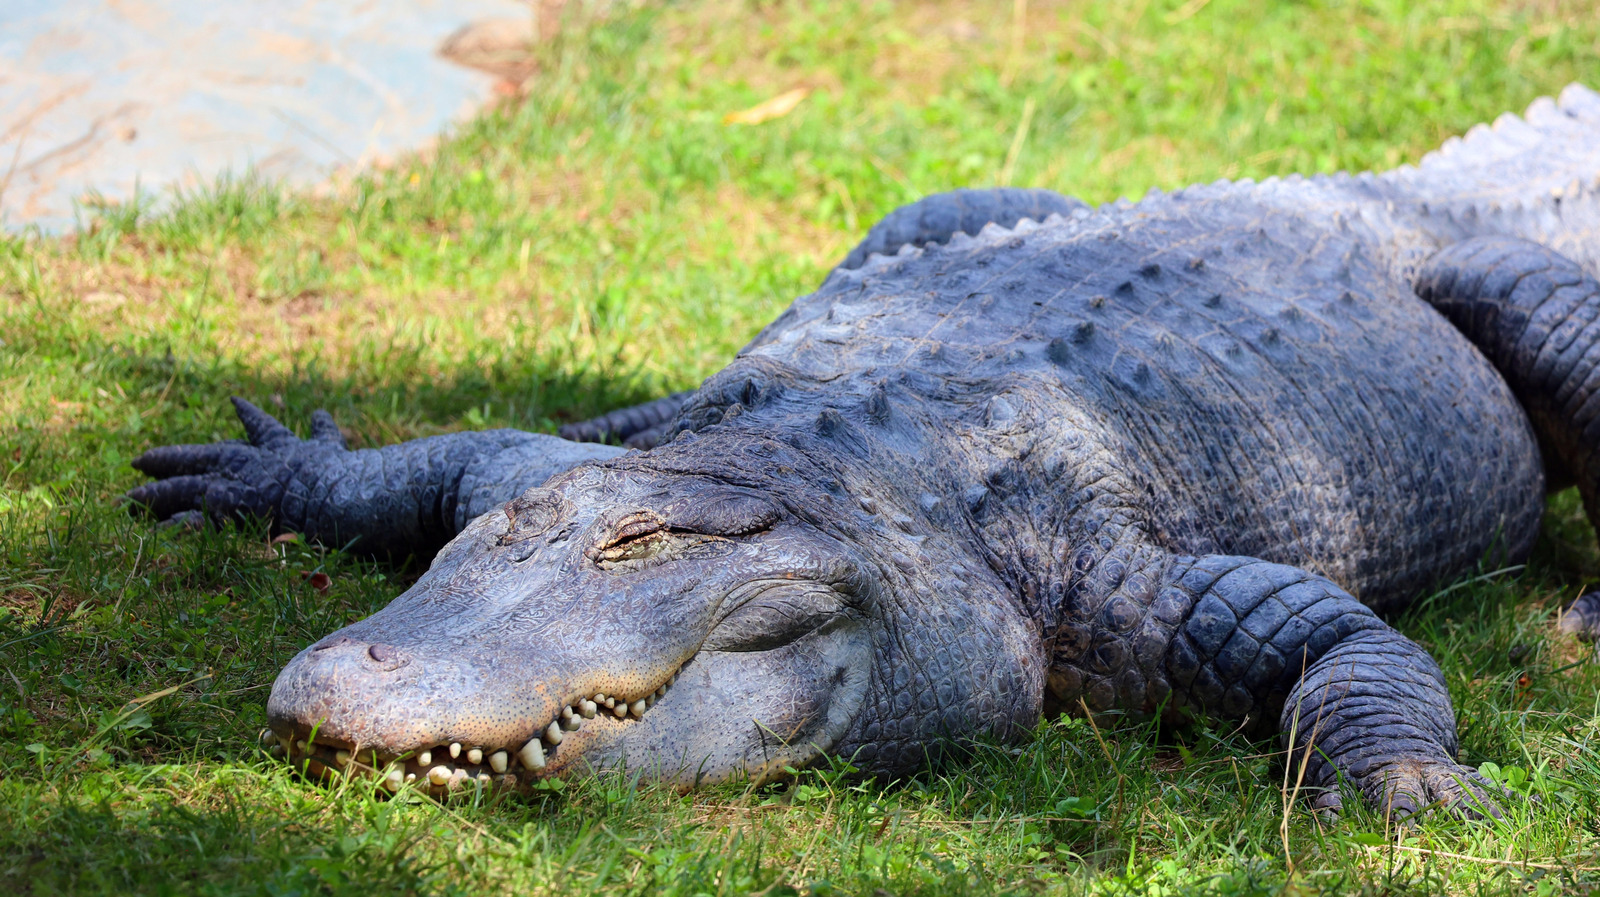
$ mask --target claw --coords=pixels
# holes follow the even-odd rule
[[[211,473],[248,448],[237,441],[207,444],[190,444],[162,446],[145,451],[130,463],[133,468],[154,478],[163,479],[179,476]]]
[[[1337,818],[1342,812],[1342,797],[1337,788],[1328,788],[1313,798],[1311,807],[1314,813],[1326,820],[1331,821]]]
[[[323,409],[317,409],[311,415],[312,436],[314,440],[333,444],[342,449],[346,447],[344,436],[338,425],[330,413]]]
[[[1585,642],[1593,642],[1600,638],[1600,592],[1590,592],[1581,596],[1563,609],[1558,619],[1558,627],[1560,631],[1572,635]]]
[[[208,520],[218,523],[235,518],[264,517],[283,525],[283,502],[296,464],[310,463],[310,459],[324,460],[345,450],[343,438],[331,415],[321,409],[312,415],[313,439],[303,441],[276,419],[248,401],[235,397],[232,401],[249,440],[232,439],[216,443],[163,446],[146,451],[131,463],[134,468],[157,479],[133,488],[124,496],[132,512],[151,515],[165,527],[196,528]],[[304,504],[304,494],[291,494],[288,499],[293,511],[288,520],[295,521]]]
[[[159,520],[164,520],[184,512],[195,510],[199,507],[210,482],[209,477],[198,475],[182,475],[147,483],[128,491],[127,496],[132,505],[145,510]]]
[[[244,427],[252,445],[265,448],[272,448],[284,443],[298,441],[294,433],[272,416],[248,401],[237,396],[232,398],[239,420]]]
[[[197,531],[204,528],[206,521],[206,515],[200,510],[187,510],[175,514],[168,518],[161,521],[156,525],[158,529],[176,528],[187,531]]]
[[[1490,817],[1500,818],[1502,810],[1500,801],[1514,796],[1497,787],[1475,771],[1449,761],[1419,762],[1413,761],[1390,767],[1379,783],[1379,796],[1374,802],[1387,817],[1398,823],[1410,823],[1437,808],[1456,816],[1471,819]]]

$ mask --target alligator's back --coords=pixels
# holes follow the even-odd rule
[[[1527,123],[1508,116],[1410,167],[1384,174],[1209,185],[982,235],[872,261],[858,271],[840,271],[767,328],[719,380],[781,369],[798,381],[839,383],[838,377],[921,379],[934,402],[959,417],[966,397],[999,391],[1018,378],[1049,382],[1057,400],[1089,415],[1100,439],[1142,486],[1158,536],[1176,551],[1248,554],[1318,569],[1375,605],[1392,605],[1498,551],[1519,556],[1536,536],[1544,489],[1539,454],[1525,414],[1483,356],[1411,291],[1411,272],[1439,247],[1476,234],[1503,233],[1539,240],[1597,270],[1600,262],[1600,96],[1575,86],[1530,108]]]
[[[1045,395],[1092,422],[1084,436],[1103,444],[1122,472],[1135,479],[1162,542],[1184,553],[1243,553],[1322,571],[1373,604],[1390,604],[1476,562],[1499,539],[1515,554],[1532,544],[1542,504],[1542,472],[1527,419],[1498,374],[1465,339],[1389,274],[1386,254],[1371,247],[1368,235],[1316,216],[1294,215],[1237,198],[1171,203],[1163,214],[1115,215],[1073,226],[1026,228],[902,256],[834,277],[718,379],[777,371],[825,392],[839,389],[841,378],[902,380],[930,398],[926,406],[960,420],[979,398],[1023,381],[1045,384]]]

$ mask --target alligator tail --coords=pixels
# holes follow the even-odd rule
[[[1395,200],[1421,203],[1428,228],[1447,241],[1494,235],[1512,236],[1541,243],[1573,259],[1593,273],[1600,273],[1600,94],[1575,82],[1564,89],[1555,100],[1541,96],[1519,117],[1507,112],[1488,125],[1476,125],[1462,137],[1450,139],[1415,166],[1404,166],[1377,177]]]

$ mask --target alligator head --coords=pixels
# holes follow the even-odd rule
[[[929,533],[923,508],[873,505],[841,490],[838,471],[817,468],[784,444],[752,436],[734,453],[703,438],[573,469],[473,522],[438,555],[428,573],[386,608],[307,647],[278,676],[267,707],[272,734],[315,773],[371,768],[389,785],[448,789],[472,782],[522,788],[544,777],[618,768],[681,786],[728,779],[766,780],[834,751],[876,771],[919,765],[943,737],[1014,733],[1037,720],[1043,681],[1038,636],[983,564]]]

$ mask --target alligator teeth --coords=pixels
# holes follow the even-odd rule
[[[292,739],[287,735],[279,736],[279,743],[285,754],[292,753],[293,745]]]
[[[518,758],[525,767],[535,770],[545,768],[545,758],[542,746],[539,739],[536,737],[529,740],[517,754]]]
[[[489,752],[479,746],[464,750],[461,742],[450,742],[446,748],[430,748],[415,753],[416,765],[425,772],[405,773],[402,765],[383,774],[382,786],[396,792],[407,783],[422,779],[435,786],[457,787],[470,780],[489,786],[498,778],[505,787],[515,786],[518,777],[509,771],[514,759],[530,770],[545,769],[547,762],[547,750],[563,741],[566,734],[580,729],[584,720],[594,719],[604,707],[617,719],[641,719],[680,677],[675,671],[655,690],[636,700],[630,701],[600,692],[562,707],[559,713],[537,737],[530,739],[514,752],[508,749]],[[257,737],[264,748],[309,753],[312,746],[305,740],[296,741],[265,728]],[[447,749],[451,759],[463,758],[468,765],[488,765],[494,776],[487,772],[470,773],[466,769],[434,764],[435,755]],[[334,754],[334,762],[340,767],[347,767],[356,759],[350,751],[340,750]],[[372,764],[378,765],[375,752]]]
[[[297,748],[300,752],[304,753],[308,751],[308,744],[306,740],[301,740],[296,743]]]
[[[278,743],[278,738],[274,732],[270,729],[262,729],[258,736],[259,744],[264,748],[268,748]]]

